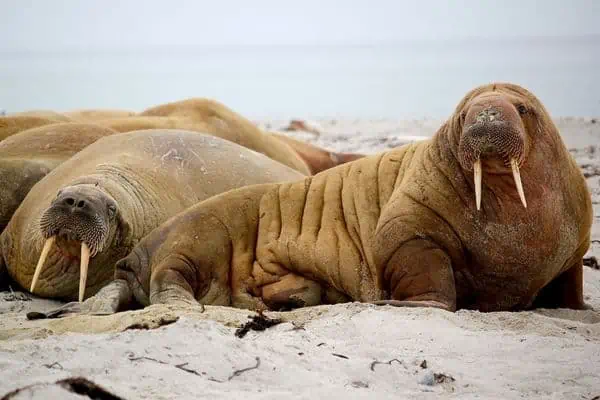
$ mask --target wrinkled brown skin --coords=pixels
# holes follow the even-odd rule
[[[303,141],[295,139],[287,135],[274,132],[269,132],[270,135],[288,144],[306,163],[309,166],[311,175],[313,175],[336,166],[365,157],[365,154],[351,153],[339,153],[327,150]]]
[[[74,110],[62,113],[67,117],[72,120],[82,122],[91,122],[113,118],[122,118],[134,116],[137,114],[133,111],[114,109],[81,109],[79,110]]]
[[[589,246],[592,217],[591,199],[583,175],[565,147],[547,111],[535,96],[519,86],[499,83],[479,87],[467,93],[451,117],[430,140],[414,143],[345,164],[295,182],[249,186],[210,198],[173,217],[143,238],[129,255],[116,264],[116,279],[111,292],[100,293],[91,309],[115,312],[121,304],[113,300],[134,297],[142,305],[157,303],[217,304],[252,309],[277,309],[353,300],[406,306],[435,307],[451,311],[462,308],[484,311],[521,310],[537,307],[585,309],[582,288],[582,258]],[[468,112],[484,107],[494,100],[521,130],[526,146],[521,158],[521,174],[528,202],[527,209],[522,206],[509,169],[491,159],[484,159],[482,209],[476,210],[472,171],[461,166],[457,152]],[[523,104],[528,112],[520,117],[515,110]]]
[[[180,122],[171,120],[165,123],[187,124],[183,126],[177,125],[178,129],[185,129],[200,130],[234,142],[242,146],[252,149],[284,164],[306,175],[310,175],[310,168],[306,163],[290,146],[279,140],[274,140],[270,135],[266,134],[250,121],[221,103],[210,99],[198,98],[192,98],[155,106],[141,112],[138,116],[168,117],[182,118],[185,122]]]
[[[31,115],[12,115],[8,116],[0,116],[0,142],[9,137],[20,132],[30,129],[46,125],[62,122],[69,122],[69,120],[60,118],[46,117]]]
[[[26,130],[12,136],[0,142],[0,233],[2,232],[15,211],[32,187],[52,170],[82,149],[102,137],[118,133],[113,130],[89,124],[68,122],[51,124]]]
[[[114,274],[114,263],[128,253],[136,242],[165,220],[192,205],[211,196],[249,184],[297,180],[303,175],[267,157],[222,139],[189,131],[161,130],[145,130],[105,137],[90,145],[56,168],[32,188],[0,237],[0,269],[7,268],[10,277],[21,286],[28,289],[44,242],[40,226],[40,217],[55,198],[63,196],[66,186],[74,194],[87,192],[100,193],[115,205],[110,214],[107,239],[103,250],[90,260],[86,296],[91,296],[112,279]],[[60,243],[58,239],[49,254],[34,294],[42,297],[72,300],[77,299],[79,276],[79,257],[67,248],[58,249]],[[101,204],[103,199],[89,198],[89,203]],[[106,215],[107,209],[96,209],[98,215]]]

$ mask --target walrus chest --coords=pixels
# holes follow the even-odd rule
[[[477,308],[501,309],[522,308],[529,306],[538,292],[568,266],[566,264],[578,246],[577,226],[570,220],[553,210],[535,211],[531,214],[519,219],[515,218],[509,223],[505,221],[488,222],[476,224],[468,237],[462,241],[465,248],[465,257],[464,264],[455,270],[458,302],[477,304]]]

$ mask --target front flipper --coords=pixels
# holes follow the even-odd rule
[[[108,315],[113,314],[124,308],[132,302],[133,298],[132,293],[126,280],[118,279],[113,281],[89,298],[83,302],[70,302],[58,308],[45,313],[39,312],[31,312],[27,313],[27,318],[31,320],[49,318],[59,318],[75,314],[100,315]]]
[[[437,308],[442,309],[448,311],[454,311],[446,304],[438,301],[420,300],[415,301],[407,300],[379,300],[371,302],[371,304],[380,305],[388,305],[396,307],[420,307]]]
[[[453,272],[449,255],[428,239],[415,239],[405,243],[398,248],[382,267],[382,274],[381,279],[391,296],[391,300],[374,301],[375,304],[385,304],[402,307],[434,307],[453,312],[456,311],[456,291]]]
[[[192,286],[195,281],[196,274],[193,268],[185,261],[181,258],[175,255],[171,255],[161,262],[153,273],[151,278],[150,287],[150,295],[149,299],[151,304],[170,304],[188,306],[200,306],[204,312],[204,306],[195,298]],[[204,281],[199,284],[205,284]]]
[[[320,284],[293,273],[288,273],[275,282],[262,287],[262,294],[263,302],[268,306],[270,310],[281,311],[310,306],[318,305],[322,303],[322,289]]]
[[[533,308],[567,308],[579,310],[592,309],[592,307],[585,303],[583,297],[583,262],[580,260],[571,267],[553,280],[540,291],[533,304]]]

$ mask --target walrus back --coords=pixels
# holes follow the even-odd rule
[[[263,197],[260,206],[261,217],[258,233],[256,260],[263,269],[270,270],[275,263],[298,274],[320,282],[328,282],[335,289],[357,300],[366,301],[383,298],[377,283],[373,250],[371,240],[378,224],[381,210],[404,179],[408,179],[418,157],[414,157],[415,153],[422,152],[427,146],[426,141],[402,146],[393,150],[366,157],[322,172],[314,176],[297,182],[283,183]]]
[[[33,128],[64,121],[45,117],[22,115],[13,115],[11,116],[4,116],[0,117],[0,142],[11,136],[23,131]]]

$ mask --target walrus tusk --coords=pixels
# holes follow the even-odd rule
[[[38,280],[42,269],[49,252],[55,240],[56,236],[50,236],[45,242],[38,261],[31,284],[30,288],[30,292],[33,293]]]
[[[482,171],[481,160],[477,159],[474,164],[474,178],[475,188],[476,202],[477,210],[480,210],[481,199],[482,181]]]
[[[527,208],[527,205],[523,188],[519,170],[518,163],[516,159],[512,158],[510,161],[513,175],[519,196],[524,207]]]
[[[79,296],[79,302],[83,301],[86,285],[88,271],[88,267],[90,258],[90,250],[88,246],[85,242],[81,242],[81,247],[80,273]]]

